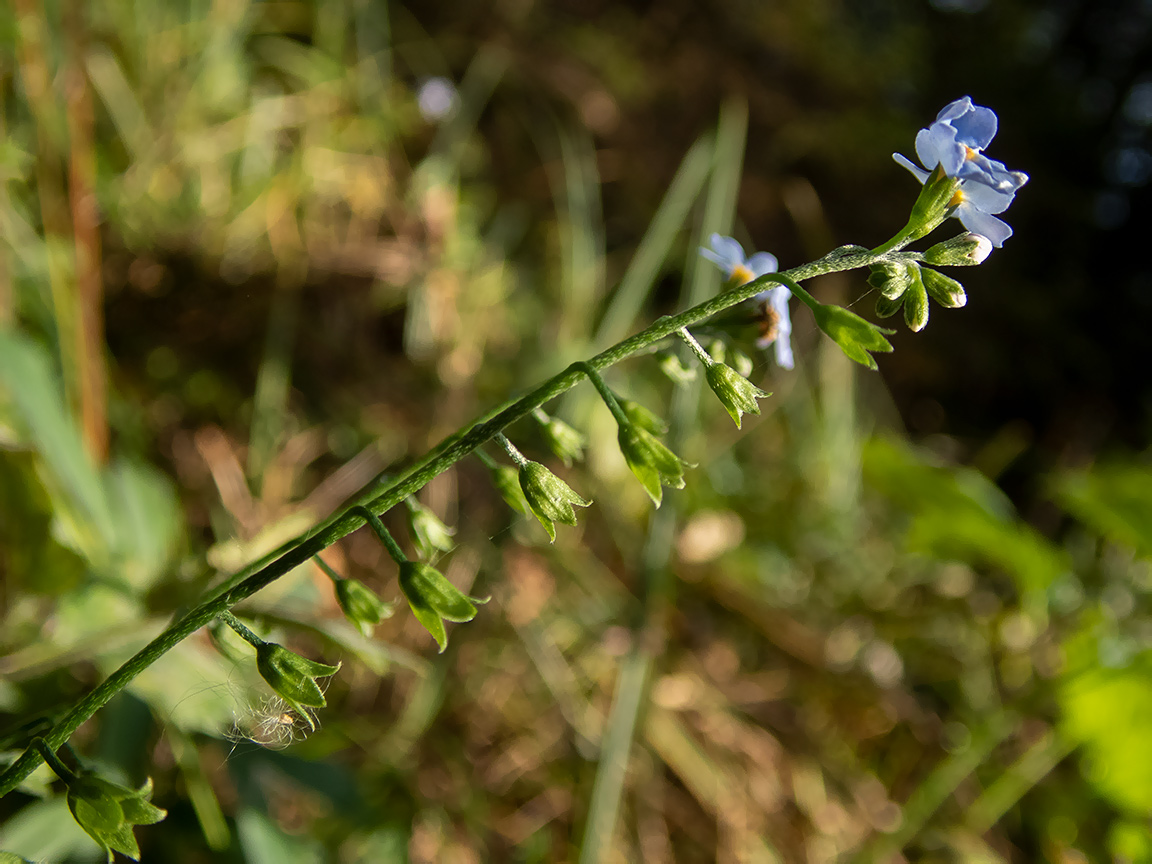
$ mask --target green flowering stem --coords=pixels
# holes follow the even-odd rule
[[[359,516],[374,531],[385,547],[396,564],[403,565],[408,559],[378,516],[365,506],[354,506],[348,511],[353,515]]]
[[[678,332],[678,334],[692,350],[700,362],[707,368],[712,366],[716,362],[711,356],[699,343],[686,328],[681,328]]]
[[[68,785],[76,781],[77,775],[64,764],[43,738],[32,739],[31,745],[41,756],[55,774]]]
[[[230,612],[224,611],[217,616],[222,622],[226,624],[251,646],[258,649],[269,643],[259,637]]]
[[[503,433],[497,433],[494,438],[498,444],[503,447],[508,455],[518,468],[523,468],[531,462],[511,442]]]
[[[509,400],[451,435],[418,460],[390,477],[386,486],[374,480],[351,501],[349,507],[229,577],[80,700],[43,737],[49,747],[57,748],[66,742],[76,729],[164,654],[225,611],[247,599],[363,525],[365,519],[352,508],[365,507],[374,513],[385,513],[513,423],[579,384],[586,377],[583,369],[604,370],[633,355],[650,350],[677,331],[703,321],[758,294],[771,282],[808,279],[821,275],[867,267],[885,258],[887,248],[872,252],[860,246],[846,246],[833,250],[818,260],[778,274],[770,274],[721,293],[677,315],[662,317],[640,332],[604,350],[583,363],[571,365],[526,394]],[[0,776],[0,797],[12,791],[43,761],[39,752],[30,746]]]
[[[338,584],[346,579],[338,573],[329,565],[325,562],[321,556],[317,555],[311,559],[331,580],[334,584]]]
[[[619,401],[592,364],[587,362],[574,363],[593,385],[610,411],[619,426],[630,425],[629,420]]]

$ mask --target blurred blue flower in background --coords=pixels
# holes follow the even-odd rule
[[[766,252],[758,252],[746,258],[742,246],[733,238],[713,233],[709,239],[711,248],[700,247],[700,255],[719,266],[731,282],[738,286],[778,269],[778,262],[775,256]],[[776,285],[755,295],[754,299],[765,304],[764,310],[766,317],[763,327],[763,334],[757,341],[758,347],[765,348],[774,344],[776,363],[784,369],[794,368],[794,358],[790,342],[791,324],[788,303],[791,293],[784,285]]]

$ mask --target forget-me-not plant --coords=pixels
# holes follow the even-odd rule
[[[986,236],[997,249],[1012,235],[1012,228],[995,215],[1003,212],[1010,206],[1016,193],[1028,180],[1026,173],[1010,171],[1001,163],[987,158],[982,153],[996,134],[998,123],[995,113],[986,107],[974,105],[969,96],[951,102],[940,111],[934,123],[917,134],[915,148],[923,170],[901,154],[893,154],[894,160],[914,174],[922,184],[928,180],[933,169],[939,167],[945,175],[961,181],[949,203],[954,216],[971,232]]]
[[[711,248],[700,247],[700,255],[719,266],[731,283],[736,287],[768,273],[776,272],[778,268],[777,258],[769,252],[757,252],[746,258],[741,244],[733,238],[714,233],[710,237]],[[757,345],[763,349],[774,344],[776,362],[780,367],[791,370],[795,365],[790,339],[792,329],[788,304],[791,292],[781,283],[755,295],[755,300],[766,304],[769,321],[768,331],[757,340]]]

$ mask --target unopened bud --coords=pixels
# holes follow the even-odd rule
[[[914,278],[912,270],[916,265],[902,262],[882,262],[871,266],[871,272],[867,280],[869,284],[878,289],[883,297],[892,300],[899,298],[912,283]]]
[[[961,283],[951,278],[929,268],[922,268],[922,278],[924,286],[931,297],[942,306],[948,308],[960,308],[966,304],[966,293]]]
[[[991,241],[982,235],[969,232],[934,245],[924,252],[924,261],[937,266],[971,266],[980,264],[986,259],[993,249]]]

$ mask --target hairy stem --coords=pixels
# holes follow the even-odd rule
[[[507,402],[446,439],[406,469],[393,476],[384,489],[375,481],[330,519],[230,578],[204,601],[183,615],[82,699],[43,737],[48,747],[56,749],[66,742],[77,728],[130,683],[139,674],[185,638],[364,524],[363,508],[374,515],[386,512],[511,424],[575,386],[586,376],[586,370],[601,371],[677,333],[761,292],[768,283],[785,283],[802,301],[816,303],[795,281],[868,266],[885,258],[856,245],[837,248],[821,259],[778,274],[769,274],[716,296],[678,315],[662,317],[641,332],[606,349],[585,362],[573,364],[522,397]],[[13,790],[42,762],[42,755],[30,747],[0,777],[0,797]]]

